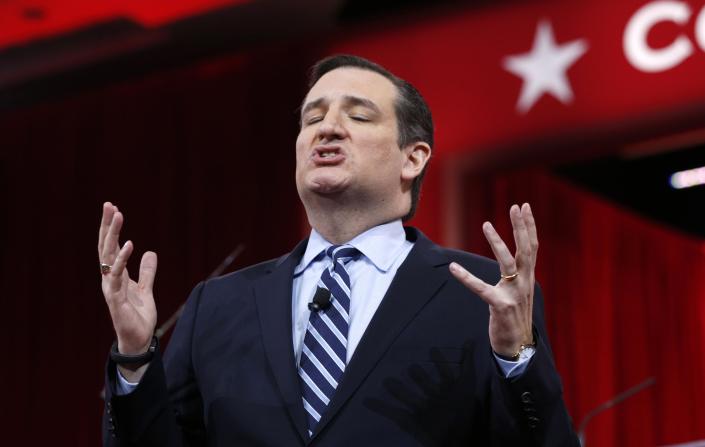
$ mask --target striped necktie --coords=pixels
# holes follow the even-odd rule
[[[330,305],[326,309],[311,313],[304,340],[299,366],[299,374],[301,381],[304,407],[307,414],[309,432],[310,436],[333,396],[346,366],[347,338],[349,325],[350,293],[350,278],[344,265],[361,253],[357,249],[349,245],[333,245],[326,250],[326,256],[332,259],[331,265],[324,270],[317,285],[330,291]]]

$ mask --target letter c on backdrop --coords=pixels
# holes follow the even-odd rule
[[[648,34],[655,24],[664,21],[670,21],[680,25],[684,24],[689,20],[691,13],[690,7],[686,3],[678,1],[655,1],[644,6],[635,13],[627,24],[623,37],[623,47],[625,55],[631,65],[642,71],[651,73],[664,71],[676,66],[692,54],[694,49],[692,44],[686,36],[680,35],[666,47],[659,49],[652,49],[647,42]],[[705,48],[705,7],[699,16],[696,32],[700,46]]]

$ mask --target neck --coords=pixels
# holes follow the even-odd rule
[[[374,209],[348,205],[342,206],[327,198],[314,204],[304,203],[309,224],[328,241],[334,244],[342,244],[348,242],[360,234],[376,226],[402,218],[410,205],[401,203],[395,205],[384,203],[377,205]]]

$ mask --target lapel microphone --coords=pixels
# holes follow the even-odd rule
[[[317,312],[321,310],[326,310],[331,304],[331,292],[327,289],[320,287],[318,287],[316,292],[312,300],[312,302],[308,303],[308,307],[311,312]]]

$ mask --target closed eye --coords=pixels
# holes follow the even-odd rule
[[[309,125],[314,124],[323,120],[321,116],[314,116],[309,118],[308,117],[305,121],[305,124]]]
[[[352,119],[356,121],[363,122],[368,122],[371,120],[365,116],[357,115],[352,115],[351,118]]]

